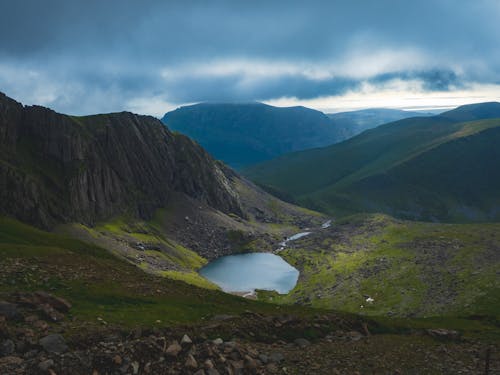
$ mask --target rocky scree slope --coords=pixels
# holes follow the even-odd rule
[[[125,212],[144,218],[150,218],[157,208],[167,206],[169,199],[175,191],[183,193],[223,212],[243,215],[237,195],[230,186],[226,173],[202,148],[185,136],[171,133],[158,119],[126,112],[82,117],[67,116],[39,106],[24,106],[0,93],[0,203],[0,213],[11,216],[40,227],[49,228],[59,222],[77,221],[88,224]]]

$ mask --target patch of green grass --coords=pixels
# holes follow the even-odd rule
[[[398,316],[463,316],[482,314],[498,318],[500,309],[498,291],[500,280],[497,275],[499,260],[495,250],[500,244],[500,224],[439,224],[396,221],[382,215],[358,215],[338,222],[328,236],[309,236],[295,242],[294,247],[290,247],[279,254],[300,271],[299,284],[287,295],[258,294],[261,299],[274,302],[310,304],[315,307],[337,309],[372,316],[383,316],[388,314]],[[366,301],[367,295],[374,299],[373,304]]]
[[[68,237],[38,230],[10,219],[0,218],[0,294],[6,294],[22,291],[45,290],[67,299],[73,304],[71,315],[82,321],[100,323],[96,318],[101,318],[108,323],[122,327],[167,325],[199,321],[204,318],[217,314],[238,314],[248,310],[264,313],[280,312],[280,307],[257,302],[230,295],[214,289],[209,283],[194,273],[169,273],[170,278],[154,276],[114,256],[106,250]],[[203,289],[184,282],[198,283]],[[304,311],[297,307],[296,311]]]
[[[170,271],[164,271],[160,273],[161,275],[171,279],[178,280],[182,281],[195,286],[208,289],[221,289],[216,285],[195,272],[187,273],[188,272]]]
[[[412,118],[380,126],[348,140],[331,146],[288,154],[252,167],[244,172],[258,184],[272,187],[277,191],[290,195],[299,204],[337,216],[348,215],[359,212],[384,212],[401,218],[433,221],[437,220],[449,222],[485,222],[500,219],[497,209],[500,205],[497,192],[500,188],[500,179],[496,162],[500,157],[500,150],[497,146],[500,135],[500,119],[492,119],[469,122],[460,122],[437,116],[426,118]]]

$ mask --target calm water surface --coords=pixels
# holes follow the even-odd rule
[[[270,253],[250,253],[248,254],[241,254],[222,257],[208,264],[199,271],[201,275],[221,287],[224,291],[231,292],[240,292],[251,291],[255,289],[274,290],[282,294],[288,293],[296,284],[300,272],[278,256]]]

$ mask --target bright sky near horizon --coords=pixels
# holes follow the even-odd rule
[[[423,0],[418,2],[396,0],[304,1],[159,1],[110,0],[106,1],[48,0],[0,1],[0,90],[26,104],[42,104],[64,113],[85,114],[126,110],[158,116],[181,105],[205,101],[259,101],[278,106],[302,105],[327,112],[333,112],[376,107],[422,110],[451,108],[462,104],[500,100],[500,0]]]

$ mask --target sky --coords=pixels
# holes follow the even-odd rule
[[[24,103],[48,106],[60,112],[78,115],[126,110],[158,116],[179,106],[205,101],[220,102],[260,101],[279,106],[302,105],[327,112],[335,112],[374,107],[381,107],[417,110],[442,109],[468,103],[500,100],[500,0],[365,0],[331,1],[189,0],[178,1],[158,0],[0,0],[0,91]]]

